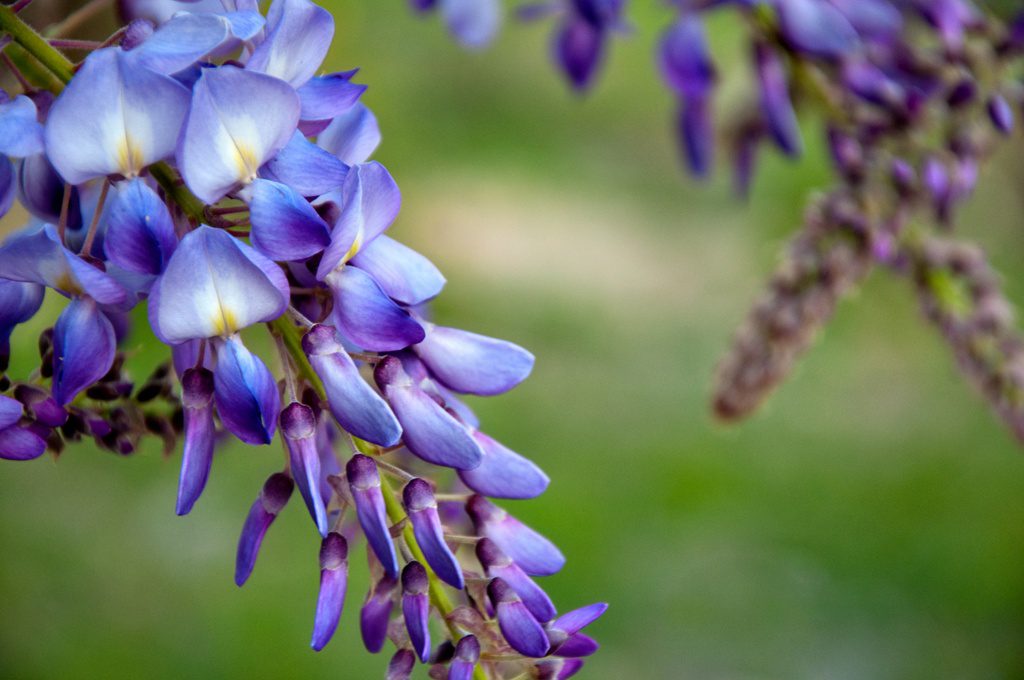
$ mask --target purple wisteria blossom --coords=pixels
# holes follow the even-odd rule
[[[267,477],[240,528],[234,578],[238,587],[250,581],[269,531],[296,489],[311,522],[308,580],[319,578],[310,645],[320,651],[335,635],[346,601],[352,552],[366,550],[372,584],[360,611],[360,633],[369,652],[395,647],[386,677],[408,677],[418,662],[452,678],[569,677],[588,648],[558,618],[554,604],[534,577],[558,572],[565,562],[556,545],[484,498],[528,499],[545,492],[549,479],[537,465],[487,435],[460,395],[497,396],[528,378],[535,356],[514,343],[435,323],[426,305],[442,291],[446,279],[429,259],[386,234],[400,212],[401,194],[392,173],[371,157],[382,137],[375,116],[360,100],[367,86],[353,82],[358,71],[322,72],[335,29],[330,13],[307,0],[272,0],[264,16],[252,1],[178,5],[156,1],[124,3],[132,23],[74,66],[46,43],[24,45],[63,82],[63,88],[0,96],[0,213],[20,201],[32,220],[0,244],[0,458],[25,462],[84,438],[120,455],[133,454],[146,436],[158,437],[167,455],[182,450],[175,513],[202,512],[202,497],[223,447],[234,440],[259,448],[280,441],[280,462],[252,455]],[[41,364],[27,375],[7,376],[12,332],[39,313],[46,288],[67,301],[38,341]],[[440,0],[437,7],[453,32],[470,47],[485,44],[501,19],[499,2]],[[140,320],[165,349],[168,359],[135,384],[136,361],[122,349]],[[579,6],[572,21],[603,34],[612,16]],[[2,11],[0,28],[24,27],[15,11]]]

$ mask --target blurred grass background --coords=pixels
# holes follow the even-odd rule
[[[682,177],[670,131],[670,100],[657,81],[650,52],[669,11],[653,3],[634,3],[635,34],[616,43],[598,88],[585,100],[569,94],[548,63],[548,27],[509,24],[492,50],[469,55],[452,44],[436,18],[416,19],[400,1],[328,3],[338,22],[330,69],[359,67],[386,139],[377,156],[398,178],[405,204],[393,234],[433,258],[450,282],[435,308],[438,321],[521,342],[539,357],[533,377],[510,395],[473,402],[490,434],[538,462],[554,480],[546,496],[505,506],[559,543],[570,560],[564,571],[542,582],[562,610],[604,599],[612,609],[591,631],[604,645],[581,678],[820,678],[841,679],[1024,678],[1024,460],[1018,447],[959,377],[940,338],[922,323],[907,285],[878,271],[855,299],[844,304],[818,346],[763,412],[743,426],[725,429],[711,421],[706,403],[713,369],[815,187],[828,180],[823,151],[812,133],[806,158],[796,165],[765,155],[749,203],[735,199],[724,176],[704,186]],[[219,453],[208,488],[189,517],[173,516],[179,456],[164,460],[154,446],[127,460],[79,445],[59,459],[0,465],[0,678],[382,677],[386,659],[362,651],[355,618],[365,590],[362,546],[353,550],[349,605],[335,640],[319,655],[307,648],[317,584],[317,538],[300,503],[294,499],[269,535],[252,579],[241,591],[232,584],[235,543],[244,515],[266,475],[280,465],[279,448],[229,447]],[[1015,300],[1024,300],[1020,143],[1006,148],[961,216],[964,231],[986,244]],[[712,39],[723,63],[722,113],[742,102],[747,82],[729,20],[715,20]],[[39,320],[16,333],[14,377],[27,372],[35,361]],[[140,368],[164,352],[151,341],[136,341]]]

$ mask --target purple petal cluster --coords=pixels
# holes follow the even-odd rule
[[[494,396],[509,391],[529,376],[535,357],[517,344],[428,321],[427,306],[446,283],[434,263],[386,234],[399,215],[402,194],[388,169],[370,158],[381,139],[375,116],[360,100],[366,86],[353,82],[356,71],[320,73],[335,30],[331,14],[308,0],[273,0],[264,17],[251,2],[137,18],[113,40],[89,53],[60,92],[28,92],[0,100],[0,205],[5,213],[17,199],[31,216],[31,222],[0,245],[0,369],[7,371],[12,331],[38,313],[46,288],[67,299],[54,324],[39,337],[40,364],[30,375],[0,378],[0,458],[26,461],[87,437],[116,454],[132,454],[147,435],[159,438],[166,453],[183,450],[175,511],[182,516],[198,508],[221,446],[232,438],[257,448],[281,441],[282,467],[271,469],[245,519],[237,549],[235,583],[249,582],[268,532],[297,489],[317,535],[319,579],[310,646],[320,651],[336,632],[346,597],[351,550],[364,539],[373,583],[359,614],[362,637],[369,652],[395,647],[387,677],[407,677],[418,661],[454,678],[507,678],[529,673],[568,676],[580,668],[576,658],[597,650],[575,642],[535,577],[559,572],[565,560],[553,543],[485,498],[531,498],[545,491],[549,479],[535,464],[486,435],[460,395]],[[453,31],[470,46],[485,43],[497,25],[499,3],[439,1],[438,8]],[[122,349],[134,323],[142,321],[166,348],[169,359],[136,386]],[[613,23],[614,10],[577,2],[563,32],[604,32]],[[592,71],[598,61],[577,53],[573,68]]]

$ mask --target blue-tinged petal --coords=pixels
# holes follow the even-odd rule
[[[9,353],[9,338],[15,327],[33,317],[41,305],[44,294],[44,289],[40,284],[0,279],[0,372],[6,370]]]
[[[327,514],[323,498],[320,492],[321,474],[320,458],[316,442],[316,417],[312,409],[304,404],[293,402],[282,411],[280,417],[281,430],[289,453],[290,469],[308,510],[320,534],[326,537],[329,529]]]
[[[375,462],[370,458],[361,454],[355,454],[346,465],[346,475],[355,506],[358,520],[369,545],[389,576],[395,579],[398,575],[398,560],[394,545],[389,532],[389,524],[378,470]]]
[[[296,131],[287,145],[260,169],[261,176],[290,186],[296,192],[304,196],[319,196],[338,189],[342,186],[349,168],[336,157],[307,140],[300,131]]]
[[[714,154],[714,133],[710,108],[710,100],[706,97],[696,97],[684,101],[680,108],[677,122],[679,137],[683,145],[683,152],[687,165],[695,176],[704,177],[710,172]]]
[[[7,214],[14,202],[17,188],[17,179],[14,165],[11,160],[5,157],[0,157],[0,218]]]
[[[318,652],[329,642],[337,627],[343,608],[347,588],[348,552],[347,540],[339,534],[332,532],[323,539],[319,556],[321,575],[311,647]]]
[[[328,226],[308,202],[287,185],[264,179],[258,179],[253,183],[250,204],[251,238],[254,248],[273,260],[285,261],[305,259],[321,251],[330,241]]]
[[[404,309],[391,300],[369,274],[355,267],[345,267],[331,273],[325,280],[335,300],[334,317],[338,327],[346,337],[364,349],[376,351],[388,351],[399,350],[422,341],[424,337],[423,327]]]
[[[343,113],[355,105],[368,86],[350,82],[353,72],[341,72],[312,78],[297,90],[301,103],[301,119],[305,121],[330,120]]]
[[[71,402],[78,393],[104,376],[112,366],[116,348],[116,341],[113,327],[94,300],[87,298],[73,299],[59,317],[54,327],[53,366],[53,397],[61,406]]]
[[[185,515],[190,511],[205,487],[211,467],[216,433],[213,416],[214,376],[206,368],[188,369],[182,378],[182,400],[185,430],[182,463],[176,506],[176,514]]]
[[[759,83],[761,110],[765,118],[770,133],[778,147],[788,156],[798,156],[802,151],[802,140],[796,116],[790,96],[786,74],[781,60],[775,50],[764,43],[760,42],[755,45],[755,61]]]
[[[361,376],[358,369],[344,348],[334,328],[329,326],[316,325],[303,338],[302,345],[314,370],[323,382],[331,412],[342,427],[354,436],[382,446],[394,446],[398,441],[402,432],[401,427],[386,403]]]
[[[236,335],[219,344],[216,367],[214,371],[217,412],[226,428],[243,441],[250,444],[269,444],[273,436],[280,404],[280,399],[276,382],[266,365],[246,348]]]
[[[256,177],[260,167],[288,143],[298,125],[300,105],[298,96],[288,84],[272,77],[231,66],[204,69],[194,88],[191,106],[177,149],[177,162],[186,183],[197,196],[207,203],[215,203],[236,186],[250,182]]]
[[[5,278],[17,281],[31,282],[48,286],[67,296],[88,295],[102,304],[116,305],[124,302],[126,294],[122,286],[106,273],[87,263],[59,243],[55,228],[51,225],[45,225],[42,229],[14,235],[0,247],[0,270]]]
[[[564,566],[565,558],[555,545],[549,540],[493,504],[480,495],[473,495],[467,503],[466,509],[476,528],[478,535],[485,536],[490,539],[528,574],[536,576],[549,575],[556,573]]]
[[[0,430],[0,459],[20,461],[31,460],[39,457],[45,452],[46,444],[44,440],[34,432],[24,428],[14,426]]]
[[[348,165],[363,163],[370,157],[381,141],[381,135],[376,117],[364,104],[357,103],[346,112],[336,117],[327,128],[320,133],[317,139],[317,144],[333,154]]]
[[[403,502],[417,541],[427,562],[442,580],[460,591],[465,584],[461,568],[457,559],[444,540],[444,534],[433,491],[428,482],[417,478],[410,481],[403,489]]]
[[[396,218],[401,205],[401,195],[396,183],[385,167],[375,161],[364,164],[352,166],[347,174],[342,190],[341,213],[332,231],[330,246],[325,251],[317,272],[318,278],[322,280],[333,270],[344,264],[365,245],[384,232]]]
[[[231,24],[226,18],[212,13],[180,12],[168,21],[159,26],[155,32],[137,47],[129,52],[130,58],[140,65],[160,73],[173,74],[186,68],[218,48],[231,36]]]
[[[253,39],[263,28],[265,24],[265,20],[261,14],[256,10],[239,8],[239,10],[226,12],[222,16],[228,21],[232,35],[239,40],[246,41]]]
[[[533,498],[543,493],[549,484],[549,477],[531,461],[479,431],[474,431],[472,435],[480,447],[484,454],[480,465],[472,470],[462,470],[458,472],[460,479],[472,490],[490,497],[512,499],[524,499]]]
[[[866,38],[885,39],[899,34],[903,27],[903,18],[899,10],[888,0],[830,0],[831,4],[838,9],[860,35]]]
[[[45,222],[55,224],[59,223],[64,191],[64,182],[50,162],[45,154],[37,154],[21,160],[18,164],[18,179],[17,186],[18,200],[33,216]],[[80,197],[78,188],[72,186],[66,223],[68,232],[78,232],[83,226]]]
[[[481,49],[487,46],[496,36],[502,20],[502,6],[500,0],[440,0],[439,7],[442,17],[449,30],[459,43],[470,49]]]
[[[502,578],[495,578],[488,585],[488,594],[494,607],[502,635],[512,648],[525,656],[539,658],[546,655],[550,646],[549,640],[543,628],[533,617],[513,589]]]
[[[247,69],[266,73],[281,79],[296,87],[303,85],[316,73],[328,51],[334,32],[334,21],[331,13],[308,0],[274,0],[268,13],[267,37],[257,48],[247,62]]]
[[[0,430],[2,430],[15,425],[22,416],[24,411],[22,403],[14,398],[0,395]]]
[[[846,18],[843,13],[829,2],[821,0],[775,0],[779,16],[780,32],[787,42],[798,51],[826,58],[838,58],[850,53],[859,46],[859,37],[857,32]]]
[[[416,561],[410,561],[403,569],[401,576],[403,590],[402,601],[402,608],[407,632],[414,651],[421,661],[425,663],[429,657],[430,649],[430,638],[429,623],[430,605],[428,595],[429,582],[427,573],[424,567]]]
[[[157,194],[143,180],[135,179],[117,184],[109,202],[105,217],[106,229],[104,248],[108,260],[131,272],[155,275],[161,273],[169,260],[177,244],[173,221],[167,207]]]
[[[205,226],[201,226],[183,238],[154,289],[156,293],[150,303],[150,322],[158,336],[169,344],[177,344],[188,340],[230,335],[251,324],[269,321],[279,316],[286,308],[288,301],[279,281],[267,274],[276,270],[277,276],[283,279],[283,273],[277,266],[225,232]]]
[[[488,396],[502,393],[511,389],[525,379],[531,371],[534,363],[533,355],[521,347],[509,342],[457,329],[430,325],[424,340],[413,349],[440,382],[454,391]]]
[[[349,262],[369,273],[389,297],[403,304],[410,305],[417,305],[427,301],[439,294],[446,282],[445,278],[438,268],[425,256],[385,235],[381,234],[363,247]]]
[[[37,118],[37,111],[34,101],[23,95],[19,95],[12,100],[0,104],[0,153],[15,158],[22,158],[42,152],[44,148],[43,129]]]
[[[434,464],[466,470],[475,468],[481,463],[483,456],[480,446],[470,435],[467,429],[418,386],[414,383],[402,367],[401,361],[394,357],[386,357],[375,368],[375,378],[384,393],[403,428],[403,441],[412,453],[425,460]]]
[[[394,592],[397,586],[397,580],[386,575],[372,587],[360,612],[360,625],[361,635],[366,649],[372,653],[378,653],[383,647],[387,637],[387,631],[394,602]]]
[[[271,524],[286,504],[292,493],[294,484],[288,476],[282,473],[276,473],[269,477],[262,488],[259,496],[252,506],[244,524],[237,549],[236,560],[235,581],[238,586],[242,586],[250,576],[255,564],[262,541]]]
[[[74,78],[50,108],[45,128],[46,149],[53,164],[67,182],[78,184],[95,177],[117,174],[135,177],[148,165],[172,155],[189,105],[189,92],[175,80],[132,63],[120,48],[96,50],[88,56]]]

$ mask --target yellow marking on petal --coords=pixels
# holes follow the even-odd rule
[[[235,333],[238,331],[238,322],[234,313],[230,310],[221,305],[218,305],[219,313],[215,315],[212,321],[215,329],[218,336],[226,337]]]
[[[117,150],[117,162],[122,174],[126,177],[134,177],[138,175],[144,166],[143,152],[140,146],[131,136],[126,133],[124,138]]]
[[[339,263],[338,268],[339,268],[345,264],[358,253],[361,248],[363,241],[363,234],[362,229],[360,229],[350,248],[342,258]]]
[[[76,280],[74,279],[69,271],[65,271],[60,274],[55,282],[54,288],[64,292],[71,296],[81,295],[84,291]]]
[[[255,150],[243,143],[234,140],[236,153],[235,160],[239,175],[240,180],[246,183],[250,182],[256,178],[259,165]]]

